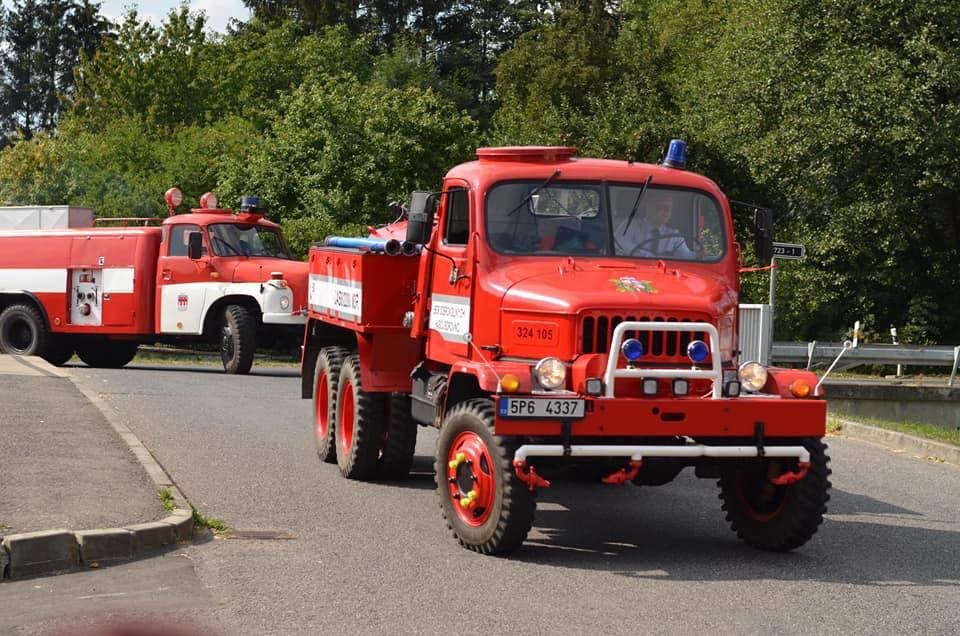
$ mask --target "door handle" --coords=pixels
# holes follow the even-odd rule
[[[168,281],[172,280],[172,270],[170,269],[163,269],[162,272],[162,279],[166,281]]]

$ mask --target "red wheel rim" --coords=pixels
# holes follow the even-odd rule
[[[465,524],[475,527],[483,525],[490,518],[496,496],[497,481],[495,475],[493,460],[488,449],[480,436],[473,432],[468,431],[458,434],[448,452],[447,463],[447,473],[448,491],[455,514]]]
[[[742,509],[750,519],[759,522],[768,522],[778,516],[783,510],[790,497],[792,486],[778,486],[769,481],[781,473],[779,464],[771,464],[767,472],[741,473],[736,477],[735,492]]]
[[[340,404],[338,423],[336,429],[340,450],[344,456],[348,456],[352,447],[354,428],[354,390],[351,382],[345,382],[340,386],[339,406]]]
[[[323,441],[327,438],[329,430],[329,387],[326,373],[321,373],[317,380],[315,392],[317,396],[315,417],[316,431],[317,440]]]

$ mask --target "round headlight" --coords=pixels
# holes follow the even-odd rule
[[[567,368],[562,361],[553,357],[548,357],[539,361],[534,368],[534,375],[539,385],[544,388],[553,390],[563,388],[565,384]]]
[[[766,383],[768,375],[765,367],[755,362],[746,362],[739,368],[738,376],[742,387],[751,392],[757,392],[761,390]]]
[[[279,303],[281,310],[285,310],[289,309],[290,305],[290,301],[288,297],[284,296],[280,299]]]

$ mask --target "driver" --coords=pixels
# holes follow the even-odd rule
[[[668,191],[649,190],[644,193],[644,217],[640,219],[634,218],[631,223],[629,216],[625,216],[615,228],[614,235],[619,254],[635,256],[665,256],[681,258],[693,258],[697,255],[689,249],[683,236],[675,229],[667,225],[672,213],[673,198]]]

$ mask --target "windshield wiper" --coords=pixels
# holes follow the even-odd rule
[[[553,180],[561,174],[561,170],[558,169],[553,173],[540,185],[532,189],[520,203],[508,212],[506,216],[511,216],[524,206],[528,204],[532,197],[550,185]]]
[[[234,254],[240,256],[244,256],[238,248],[226,240],[214,234],[212,238],[231,250]]]
[[[648,186],[652,181],[652,175],[650,175],[641,187],[639,192],[632,207],[623,231],[622,234],[625,235],[631,224],[635,216],[638,209],[641,198]]]

